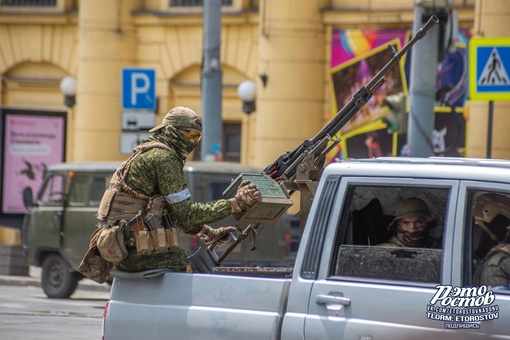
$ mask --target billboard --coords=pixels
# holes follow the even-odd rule
[[[26,213],[22,198],[22,192],[25,187],[31,187],[36,194],[43,180],[47,166],[64,161],[65,149],[65,113],[36,112],[11,110],[3,110],[2,141],[2,188],[1,192],[2,202],[2,214],[21,214]]]
[[[388,156],[405,156],[409,154],[407,144],[407,120],[409,112],[408,97],[408,85],[410,81],[410,67],[412,49],[402,59],[399,64],[392,67],[385,76],[386,82],[373,96],[368,102],[341,130],[338,136],[341,140],[334,151],[328,154],[327,163],[337,159]],[[407,30],[332,29],[330,79],[332,98],[331,117],[343,107],[363,85],[367,84],[378,71],[394,56],[388,46],[392,45],[399,51],[411,37],[411,32]],[[437,65],[437,86],[435,114],[435,127],[430,138],[430,146],[435,155],[460,156],[464,155],[466,119],[463,106],[467,98],[467,78],[468,74],[467,49],[469,31],[460,30],[456,43],[456,50],[445,53],[444,57]],[[390,106],[402,108],[403,113],[395,115],[395,110],[390,110]]]

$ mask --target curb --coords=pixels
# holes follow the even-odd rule
[[[26,276],[18,276],[4,275],[0,275],[0,285],[11,285],[24,286],[41,287],[40,277]],[[99,284],[92,281],[86,278],[84,278],[78,282],[77,290],[96,291],[105,292],[109,292],[111,287],[107,284]]]

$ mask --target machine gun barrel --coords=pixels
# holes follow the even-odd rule
[[[418,30],[413,38],[397,53],[393,46],[389,46],[393,52],[393,57],[366,85],[361,87],[353,96],[349,102],[343,107],[336,114],[313,138],[306,140],[293,151],[282,154],[278,159],[263,170],[264,173],[272,177],[273,179],[279,180],[283,174],[290,180],[295,174],[298,160],[304,156],[305,151],[309,150],[326,138],[330,139],[337,134],[344,125],[371,99],[375,91],[384,84],[385,80],[384,75],[388,72],[390,68],[397,64],[400,60],[417,41],[424,37],[429,29],[439,22],[437,16],[431,16],[424,26]]]

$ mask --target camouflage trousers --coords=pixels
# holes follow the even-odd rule
[[[137,253],[136,248],[134,247],[128,247],[128,256],[122,261],[116,264],[116,267],[121,270],[129,272],[136,272],[154,269],[172,269],[178,272],[184,272],[188,271],[188,263],[186,251],[179,247],[172,247],[168,252],[160,253],[156,252],[148,253]]]

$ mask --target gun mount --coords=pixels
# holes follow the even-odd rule
[[[393,45],[387,46],[393,51],[393,57],[367,84],[363,86],[355,93],[347,104],[339,110],[331,120],[313,137],[305,141],[292,151],[283,153],[277,160],[266,167],[262,172],[263,177],[258,184],[263,200],[276,192],[265,189],[278,187],[282,192],[276,196],[287,197],[290,201],[290,196],[296,191],[300,191],[300,210],[298,214],[301,219],[300,229],[302,233],[317,187],[319,179],[324,167],[326,155],[340,142],[340,138],[334,138],[344,125],[372,98],[374,93],[386,82],[385,75],[391,68],[398,63],[417,41],[424,37],[429,30],[440,21],[436,16],[431,16],[424,26],[418,30],[402,49],[398,52]],[[252,239],[252,250],[256,249],[255,238],[258,227],[262,220],[275,220],[290,207],[287,200],[273,203],[281,206],[274,209],[268,209],[266,204],[257,204],[248,211],[238,215],[235,219],[256,224],[251,224],[237,235],[231,233],[231,237],[235,240],[219,258],[214,251],[215,244],[208,246],[208,253],[215,264],[219,265],[224,258],[245,238],[249,235]],[[246,179],[251,175],[241,174],[224,192],[224,198],[232,198],[241,180]],[[275,182],[267,185],[267,180]]]

